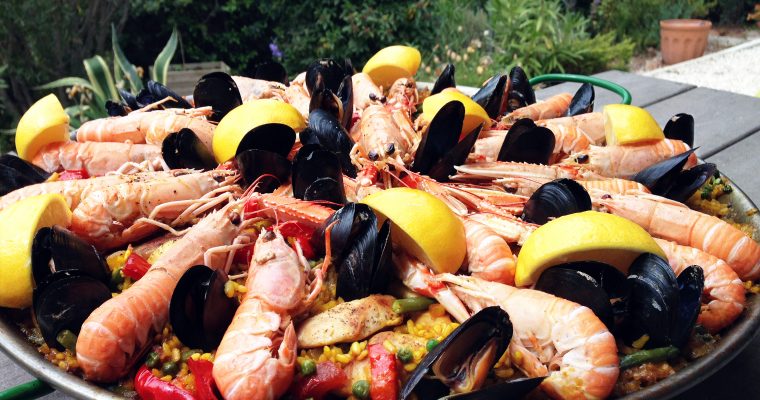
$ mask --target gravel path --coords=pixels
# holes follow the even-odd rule
[[[643,75],[715,89],[727,91],[752,96],[760,96],[760,39],[756,39],[749,42],[695,59],[643,73]]]

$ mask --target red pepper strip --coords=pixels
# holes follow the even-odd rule
[[[143,277],[150,268],[151,264],[147,262],[144,258],[135,253],[131,253],[129,257],[128,257],[122,270],[123,275],[131,278],[136,281]]]
[[[197,400],[191,393],[168,382],[163,381],[155,376],[144,364],[138,371],[135,377],[134,383],[135,389],[139,396],[143,400]]]
[[[321,400],[330,392],[344,387],[348,380],[348,378],[344,371],[333,362],[326,361],[317,364],[315,373],[308,376],[300,376],[295,385],[294,395],[297,400],[304,400],[311,397],[315,400]]]
[[[371,400],[397,400],[399,388],[398,385],[398,375],[396,359],[395,355],[388,352],[381,343],[369,345],[369,356],[371,376],[370,391],[370,396]]]
[[[187,364],[195,379],[195,395],[198,400],[217,400],[217,397],[215,393],[215,382],[212,375],[213,363],[207,360],[195,360],[189,357]]]
[[[298,222],[294,221],[289,221],[281,224],[278,227],[281,233],[285,237],[291,237],[296,241],[297,241],[301,248],[304,256],[308,259],[313,259],[316,255],[311,243],[311,239],[315,231]]]
[[[235,254],[233,258],[233,262],[241,264],[245,264],[246,266],[250,265],[251,260],[254,252],[254,245],[252,244],[242,248],[235,252]]]
[[[58,180],[68,180],[87,179],[90,177],[88,173],[85,169],[78,169],[76,170],[65,170],[58,175]]]

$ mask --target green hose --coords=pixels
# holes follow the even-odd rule
[[[42,380],[33,380],[2,391],[0,391],[0,400],[29,400],[38,398],[53,392],[55,390]]]
[[[544,75],[536,76],[529,80],[530,85],[534,85],[545,82],[571,82],[586,83],[609,90],[621,96],[621,103],[631,105],[632,97],[629,91],[622,86],[610,81],[590,76],[573,74],[546,74]]]

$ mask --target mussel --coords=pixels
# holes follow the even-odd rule
[[[548,164],[554,150],[555,144],[555,137],[551,130],[545,127],[539,127],[530,119],[524,118],[516,121],[510,128],[499,152],[497,160],[500,161],[523,162],[537,164]]]
[[[391,250],[391,238],[390,223],[387,219],[378,230],[377,216],[367,205],[358,203],[348,203],[328,218],[314,237],[323,238],[327,229],[333,222],[338,221],[332,228],[330,235],[332,259],[338,273],[336,294],[347,301],[363,298],[371,294],[382,292],[387,286],[392,273]],[[324,246],[321,240],[314,243],[317,248]]]
[[[441,92],[444,89],[452,87],[456,87],[455,78],[455,66],[449,62],[436,80],[431,90],[431,96]]]
[[[214,156],[191,129],[183,127],[180,131],[171,133],[163,140],[161,148],[163,158],[167,165],[172,169],[191,168],[189,169],[211,170],[217,166]]]
[[[169,312],[170,322],[175,333],[183,344],[192,348],[199,348],[205,351],[212,351],[218,346],[226,330],[233,318],[238,305],[236,298],[229,298],[224,292],[224,286],[228,279],[225,273],[220,270],[215,270],[203,265],[196,265],[187,270],[180,279],[172,295]]]
[[[351,177],[356,177],[356,167],[351,163],[350,156],[350,152],[354,144],[348,133],[339,120],[332,114],[327,111],[320,109],[316,109],[310,112],[308,126],[306,129],[299,133],[299,138],[302,144],[316,144],[336,154],[341,164],[344,173]]]
[[[484,108],[484,109],[492,119],[497,119],[503,111],[504,103],[504,98],[508,77],[505,75],[495,75],[488,80],[471,98],[477,103]]]
[[[302,147],[294,158],[292,172],[292,184],[294,197],[311,201],[320,200],[339,205],[346,203],[341,164],[338,158],[334,153],[324,149],[317,145],[309,144]]]
[[[248,187],[253,184],[257,185],[255,191],[261,193],[270,193],[290,178],[292,166],[290,161],[285,157],[277,153],[271,151],[255,149],[249,149],[239,153],[235,157],[236,166],[241,175],[244,186]]]
[[[499,307],[493,306],[483,309],[465,321],[422,359],[400,391],[399,400],[409,399],[413,392],[421,400],[429,399],[432,391],[431,385],[421,385],[427,381],[436,381],[455,393],[470,393],[482,387],[490,370],[506,350],[513,333],[512,325],[507,313]],[[435,392],[434,398],[439,398]]]
[[[507,90],[507,107],[506,111],[510,112],[516,109],[521,108],[536,102],[535,93],[524,70],[520,66],[516,66],[510,69]]]
[[[284,157],[288,156],[295,142],[296,135],[294,129],[287,125],[278,123],[269,123],[255,127],[245,134],[239,143],[235,153],[238,154],[246,150],[255,149],[270,151],[278,154]]]
[[[32,245],[32,255],[31,259],[33,278],[39,287],[50,275],[58,271],[75,270],[104,283],[108,282],[110,275],[109,269],[101,256],[94,246],[88,243],[73,233],[62,227],[56,226],[40,228],[35,235]]]
[[[689,114],[683,113],[679,113],[669,119],[663,131],[666,138],[680,140],[692,147],[694,142],[694,118]]]
[[[12,154],[5,154],[0,157],[0,196],[4,196],[8,193],[26,186],[46,181],[51,175],[38,167]]]
[[[275,61],[270,60],[256,66],[253,76],[254,79],[257,79],[282,83],[287,86],[289,84],[287,72],[283,65]]]
[[[320,75],[324,83],[324,87],[331,90],[334,93],[338,92],[339,87],[345,76],[345,75],[353,73],[347,71],[345,64],[341,65],[333,59],[326,58],[314,61],[307,67],[305,81],[306,79],[306,87],[309,93],[313,93]]]
[[[106,100],[105,107],[109,117],[125,116],[131,111],[126,105],[109,100]]]
[[[574,116],[586,113],[592,112],[594,107],[595,92],[593,86],[589,83],[584,83],[576,92],[570,103],[565,116]]]
[[[161,83],[149,79],[146,86],[148,91],[156,101],[160,101],[170,97],[172,99],[162,104],[166,108],[192,108],[192,105],[179,95]]]
[[[231,76],[223,72],[212,72],[201,77],[194,88],[193,95],[193,100],[196,107],[201,107],[210,106],[213,112],[209,119],[213,121],[218,122],[230,111],[243,103],[238,86],[234,81]]]
[[[712,163],[705,163],[696,166],[684,171],[680,171],[673,184],[669,190],[664,195],[665,197],[684,203],[700,188],[705,184],[710,177],[715,175],[717,171],[717,166]]]
[[[552,219],[574,213],[591,210],[591,200],[587,191],[576,181],[569,179],[558,179],[542,185],[534,192],[525,204],[522,219],[526,221],[542,225]]]
[[[707,163],[696,166],[688,170],[683,170],[684,165],[697,149],[695,148],[669,158],[644,169],[632,177],[633,180],[644,185],[654,194],[666,197],[680,202],[684,202],[697,190],[716,172],[716,168],[715,164]]]
[[[131,110],[136,110],[143,107],[138,104],[136,96],[129,91],[122,89],[118,89],[119,94],[122,99]]]

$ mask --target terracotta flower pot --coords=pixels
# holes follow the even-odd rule
[[[706,48],[708,35],[712,25],[710,21],[694,19],[673,19],[669,20],[661,20],[660,25],[661,51],[664,64],[673,64],[702,56]]]

